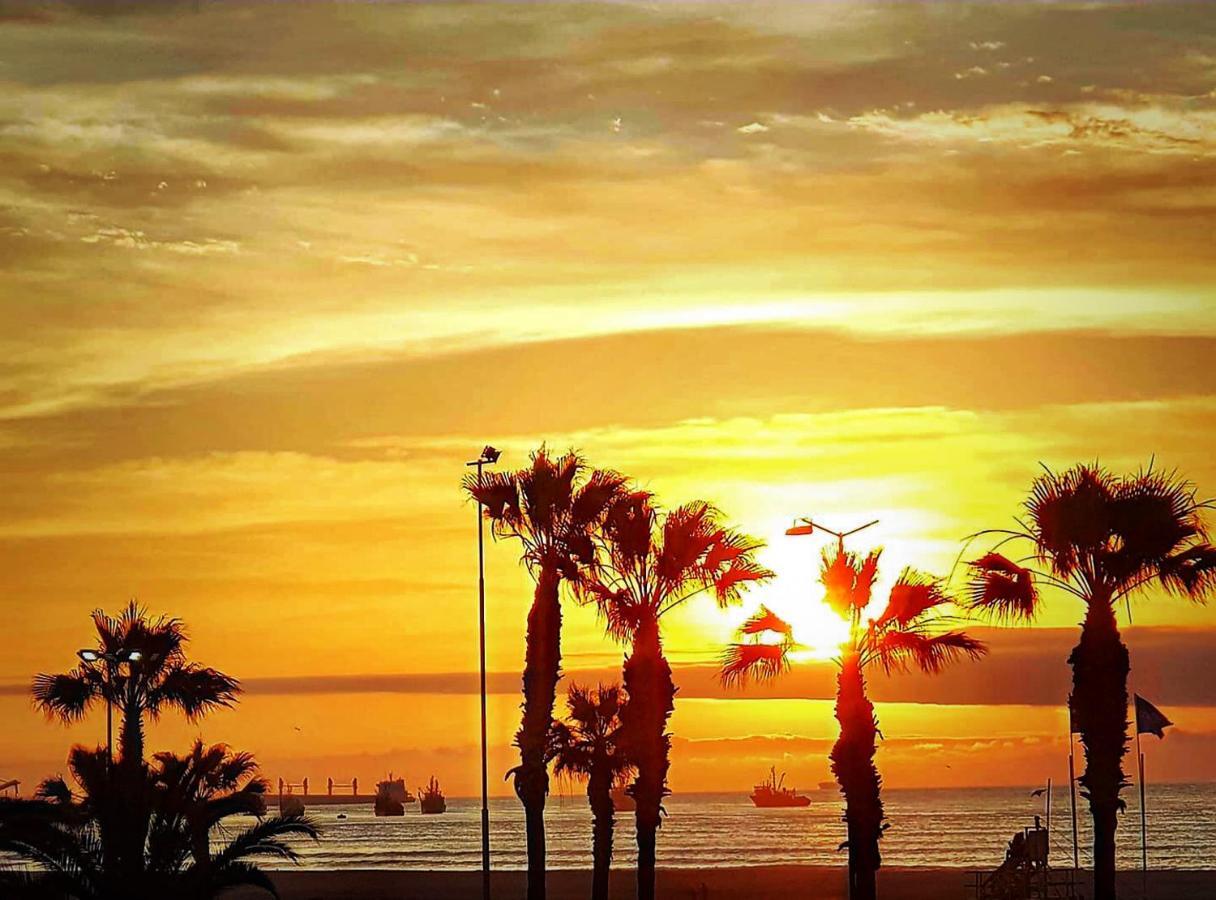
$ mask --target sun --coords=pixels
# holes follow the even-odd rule
[[[826,605],[818,575],[820,547],[816,544],[788,538],[783,536],[766,545],[761,554],[762,561],[778,575],[761,590],[755,591],[755,599],[763,603],[792,625],[793,637],[799,648],[790,655],[794,661],[831,659],[839,654],[841,645],[848,639],[848,624]]]

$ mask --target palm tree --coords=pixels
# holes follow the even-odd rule
[[[555,721],[553,725],[552,750],[556,773],[586,780],[588,800],[593,814],[593,863],[592,900],[607,900],[612,853],[615,809],[611,791],[626,780],[633,769],[621,743],[621,713],[627,703],[619,685],[600,685],[597,690],[572,684],[568,691],[567,702],[569,713],[569,722]]]
[[[133,767],[143,761],[144,716],[156,719],[167,709],[177,709],[193,720],[217,708],[231,706],[240,690],[238,681],[216,670],[188,661],[184,650],[188,639],[184,625],[177,619],[162,617],[152,620],[144,609],[132,602],[115,618],[96,610],[93,614],[100,654],[113,656],[122,650],[139,650],[139,660],[106,670],[85,662],[66,674],[36,676],[32,687],[35,705],[51,717],[67,723],[78,721],[97,703],[110,702],[121,711],[120,759]]]
[[[845,800],[846,846],[848,851],[849,895],[854,900],[873,900],[876,895],[876,874],[881,864],[879,841],[887,826],[881,798],[881,778],[874,762],[879,723],[867,692],[865,671],[875,663],[886,673],[914,668],[933,675],[962,657],[977,659],[987,651],[983,643],[959,630],[942,630],[951,620],[942,609],[952,602],[941,581],[906,568],[890,591],[885,608],[877,618],[864,619],[876,579],[881,549],[860,557],[839,547],[824,554],[821,575],[830,608],[849,621],[849,636],[839,657],[835,714],[841,730],[830,754],[832,770]],[[740,628],[745,641],[731,645],[723,656],[722,678],[727,684],[776,677],[788,667],[789,653],[795,647],[790,626],[764,607]],[[768,632],[780,636],[777,643],[764,641]]]
[[[240,814],[261,814],[266,783],[256,776],[256,766],[247,754],[232,754],[223,746],[205,747],[199,742],[186,757],[158,753],[153,764],[134,771],[141,777],[136,804],[142,820],[132,823],[130,797],[121,797],[104,749],[72,748],[68,763],[81,791],[78,797],[61,778],[45,781],[34,800],[0,799],[0,849],[36,867],[35,876],[11,876],[1,884],[13,896],[105,900],[177,897],[195,900],[214,897],[233,886],[252,886],[276,894],[272,881],[255,863],[260,858],[295,861],[299,856],[286,839],[297,836],[317,837],[316,825],[301,815],[263,819],[216,847],[210,841],[217,835],[227,836],[225,820]],[[133,829],[143,842],[136,859],[124,858],[121,854],[131,835],[115,833]]]
[[[1216,585],[1216,549],[1210,544],[1203,513],[1212,503],[1198,501],[1194,486],[1174,474],[1147,469],[1134,475],[1118,476],[1095,465],[1079,465],[1059,473],[1047,469],[1034,481],[1024,505],[1027,516],[1013,529],[982,532],[1002,538],[992,551],[971,562],[970,607],[999,619],[1033,621],[1040,607],[1040,586],[1054,588],[1078,598],[1087,607],[1080,640],[1068,659],[1074,674],[1069,706],[1086,753],[1086,770],[1079,779],[1093,815],[1094,900],[1114,900],[1117,814],[1124,804],[1118,795],[1127,782],[1121,765],[1128,746],[1128,695],[1129,653],[1118,632],[1116,604],[1156,582],[1165,592],[1202,602]],[[1027,544],[1027,556],[1013,560],[999,552],[1006,544]]]
[[[520,765],[513,769],[515,791],[524,806],[528,862],[527,895],[530,900],[545,900],[545,847],[544,810],[548,789],[546,753],[560,675],[561,583],[576,583],[597,566],[597,549],[593,534],[611,503],[621,491],[626,479],[614,472],[590,469],[576,452],[553,458],[543,447],[531,456],[531,465],[514,472],[487,472],[464,479],[464,488],[483,508],[495,536],[519,539],[523,549],[522,559],[537,583],[528,617],[523,688],[522,722],[515,739],[520,751]]]
[[[638,900],[653,900],[655,893],[655,850],[669,765],[670,737],[665,730],[673,709],[676,689],[662,646],[660,628],[662,617],[695,595],[711,590],[720,606],[738,601],[745,586],[772,575],[753,558],[757,543],[719,523],[719,512],[705,502],[693,502],[664,514],[658,512],[649,493],[638,491],[621,498],[610,510],[602,528],[607,547],[606,563],[577,587],[582,597],[596,601],[612,636],[631,645],[623,667],[624,687],[630,700],[621,712],[623,744],[638,774],[628,790],[636,805]]]

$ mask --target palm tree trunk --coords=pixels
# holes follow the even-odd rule
[[[609,876],[613,847],[614,815],[614,805],[611,795],[612,779],[605,762],[603,768],[591,772],[588,784],[588,797],[593,816],[593,865],[592,900],[609,900]]]
[[[119,740],[120,764],[126,767],[138,767],[137,763],[142,763],[144,750],[144,734],[142,724],[142,709],[137,701],[129,697],[124,698]]]
[[[845,799],[849,879],[849,897],[853,900],[873,900],[876,896],[876,873],[881,864],[879,845],[884,817],[880,793],[881,780],[873,761],[876,749],[877,725],[873,706],[868,698],[858,655],[851,651],[845,656],[839,673],[835,713],[840,726],[840,734],[830,754],[832,769]]]
[[[637,875],[637,900],[655,900],[656,836],[661,823],[662,801],[667,792],[666,777],[669,766],[670,739],[665,730],[668,719],[674,708],[675,687],[669,665],[663,656],[657,619],[651,619],[640,624],[634,635],[632,650],[624,665],[623,680],[629,702],[621,712],[622,731],[637,772],[634,788],[636,831],[638,850]]]
[[[1121,789],[1127,784],[1121,761],[1128,747],[1127,682],[1130,666],[1128,650],[1122,641],[1110,600],[1102,595],[1090,598],[1080,641],[1068,659],[1073,671],[1073,689],[1070,701],[1085,750],[1086,770],[1078,780],[1088,796],[1093,820],[1094,846],[1094,900],[1115,900],[1115,841]]]
[[[523,717],[517,736],[521,762],[515,771],[514,788],[524,807],[528,865],[527,884],[527,900],[544,900],[546,889],[545,836],[544,813],[548,788],[546,750],[555,704],[557,684],[560,677],[560,640],[561,618],[559,587],[561,577],[552,567],[541,567],[528,620],[525,667],[523,675]]]
[[[119,740],[120,755],[111,774],[117,794],[116,807],[118,842],[121,848],[120,881],[138,878],[145,868],[144,850],[150,823],[150,813],[144,753],[143,709],[135,690],[135,685],[129,681],[126,694],[122,699],[122,717]]]

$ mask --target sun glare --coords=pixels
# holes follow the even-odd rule
[[[778,576],[756,597],[790,624],[798,649],[791,654],[793,660],[828,659],[838,655],[841,644],[848,638],[848,624],[827,606],[818,574],[820,547],[819,542],[787,537],[783,534],[770,539],[762,554],[762,559]]]

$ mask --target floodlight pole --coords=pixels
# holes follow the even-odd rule
[[[112,709],[113,705],[111,699],[113,679],[113,663],[107,654],[105,666],[107,729],[107,772],[113,767],[112,751]]]
[[[485,588],[484,567],[484,529],[483,506],[479,500],[477,509],[478,523],[478,574],[479,610],[480,705],[481,771],[482,804],[481,809],[482,871],[482,900],[491,900],[490,877],[490,859],[488,789],[487,695],[486,672]],[[481,480],[484,466],[493,464],[499,459],[500,452],[487,444],[477,460],[466,463],[466,467],[476,467],[478,484]]]
[[[78,651],[77,656],[87,665],[100,661],[104,663],[103,679],[106,704],[107,754],[107,772],[113,767],[112,753],[113,711],[112,695],[113,691],[113,676],[116,666],[123,662],[131,664],[143,657],[140,652],[123,648],[115,652],[108,652],[83,649]]]

